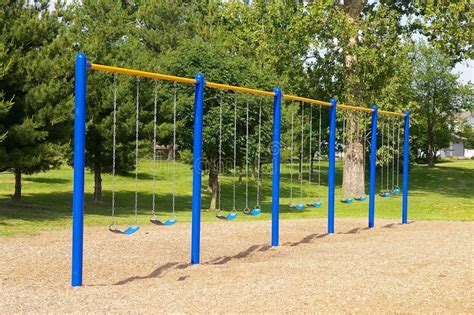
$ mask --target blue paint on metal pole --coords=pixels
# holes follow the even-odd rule
[[[200,258],[200,244],[201,198],[202,166],[202,150],[203,128],[203,114],[204,92],[205,83],[203,74],[197,74],[195,77],[196,81],[195,88],[194,111],[194,133],[193,156],[193,177],[192,200],[192,225],[191,248],[191,264],[199,264]]]
[[[403,158],[403,189],[402,212],[402,223],[407,225],[408,217],[408,182],[409,160],[410,149],[409,144],[409,128],[410,112],[406,110],[404,120],[404,135]]]
[[[86,111],[86,89],[87,73],[86,74],[87,61],[86,54],[80,53],[76,55],[75,68],[75,110],[74,133],[74,157],[73,163],[74,172],[73,201],[73,221],[72,226],[73,230],[72,239],[72,287],[82,286],[83,266],[83,238],[84,216],[83,202],[84,198],[85,148],[85,133]]]
[[[335,99],[332,97],[330,101],[331,103],[329,119],[329,146],[328,159],[329,163],[328,178],[328,233],[334,233],[335,207],[335,163],[336,141],[336,110],[337,104]]]
[[[377,136],[378,114],[378,107],[375,105],[373,105],[372,119],[371,126],[371,139],[370,162],[370,166],[369,170],[370,172],[369,195],[369,207],[368,224],[369,228],[374,228],[375,208],[376,184],[376,172],[377,150]]]
[[[271,239],[272,246],[279,246],[279,207],[280,185],[280,151],[281,129],[281,108],[282,92],[277,86],[274,90],[275,94],[274,99],[274,107],[273,130],[272,160],[273,164],[272,185],[272,241]]]

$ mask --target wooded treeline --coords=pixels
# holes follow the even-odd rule
[[[341,102],[367,106],[376,103],[383,109],[398,111],[407,109],[412,111],[412,151],[422,153],[433,166],[436,150],[447,146],[456,132],[467,132],[455,123],[454,112],[472,109],[472,86],[459,84],[457,75],[451,72],[456,63],[473,57],[471,32],[472,10],[468,0],[450,1],[367,0],[325,1],[229,0],[129,0],[77,1],[67,4],[62,1],[2,1],[0,48],[0,169],[14,172],[16,181],[14,199],[21,199],[21,175],[44,171],[72,161],[74,58],[77,51],[86,53],[90,62],[189,77],[201,71],[209,81],[269,90],[278,85],[286,93],[324,100],[334,97]],[[205,94],[204,153],[208,160],[209,186],[215,192],[218,137],[219,103],[223,103],[224,120],[223,149],[224,158],[232,155],[233,103],[238,100],[238,134],[245,134],[245,104],[250,103],[250,138],[252,152],[256,152],[258,111],[259,102],[264,102],[262,142],[267,148],[271,140],[271,100],[223,93],[207,89]],[[112,110],[114,75],[90,72],[88,77],[86,166],[96,174],[95,202],[101,202],[101,174],[111,171],[112,149]],[[153,94],[156,87],[158,96],[158,143],[171,144],[173,88],[171,83],[140,80],[140,131],[143,142],[151,141],[153,132]],[[136,79],[119,75],[116,79],[118,105],[117,170],[123,174],[133,168]],[[192,149],[192,87],[178,86],[178,144],[183,152]],[[345,162],[344,191],[352,195],[362,195],[364,183],[357,174],[361,167],[360,139],[353,137],[346,147],[348,157]],[[285,109],[283,144],[287,146],[290,112]],[[354,129],[356,117],[348,116],[348,130]],[[239,137],[239,148],[244,147],[244,137]],[[243,164],[243,154],[239,154],[238,166]],[[312,139],[318,138],[316,127]]]

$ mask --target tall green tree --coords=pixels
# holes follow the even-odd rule
[[[22,174],[30,174],[46,170],[58,166],[61,162],[63,144],[66,140],[68,122],[70,118],[70,102],[68,96],[68,89],[69,81],[66,75],[68,67],[63,58],[63,50],[65,46],[64,25],[66,21],[66,8],[59,3],[54,11],[49,10],[50,1],[8,1],[2,5],[2,38],[4,45],[3,51],[8,60],[10,66],[9,70],[0,81],[0,90],[4,92],[5,99],[15,101],[8,112],[4,117],[3,125],[7,132],[5,139],[0,143],[0,147],[3,152],[0,158],[0,168],[13,170],[15,177],[15,191],[12,197],[17,200],[21,199]]]
[[[94,173],[94,186],[93,203],[102,203],[102,174],[112,171],[112,156],[113,102],[115,89],[117,103],[116,172],[124,174],[134,168],[135,110],[137,80],[129,76],[116,76],[106,73],[90,71],[88,75],[86,131],[86,143],[85,166]],[[139,27],[136,18],[138,4],[119,1],[108,0],[106,1],[85,1],[75,3],[73,9],[74,16],[70,28],[70,33],[74,46],[75,52],[85,52],[89,62],[123,67],[153,70],[149,65],[149,61],[146,57],[146,51],[137,39],[135,30]],[[142,79],[140,83],[140,113],[143,114],[143,104],[149,104],[149,95],[143,93],[149,83]],[[142,131],[143,123],[139,123]]]
[[[222,141],[222,164],[221,169],[223,173],[233,169],[234,157],[234,107],[237,103],[237,113],[236,166],[243,167],[245,162],[246,107],[249,103],[249,159],[251,164],[255,165],[257,148],[259,105],[262,101],[263,118],[262,123],[262,161],[269,156],[269,147],[271,139],[271,118],[272,106],[268,99],[251,97],[236,93],[224,92],[212,89],[206,89],[205,93],[204,108],[203,152],[205,158],[204,166],[208,173],[208,188],[211,194],[210,210],[216,209],[218,193],[219,169],[219,142]],[[182,44],[178,49],[169,53],[166,59],[168,63],[163,65],[166,72],[181,76],[191,77],[198,73],[206,73],[205,80],[233,85],[245,86],[267,90],[271,89],[273,79],[253,65],[245,58],[231,55],[224,47],[215,42],[211,45],[198,38]],[[181,149],[192,150],[192,137],[189,137],[189,130],[193,129],[194,118],[193,113],[192,89],[180,91],[180,99],[178,129],[178,144]],[[220,138],[220,104],[222,104],[222,135]]]
[[[415,63],[412,82],[415,96],[416,105],[417,107],[413,114],[415,134],[419,136],[415,138],[415,145],[422,150],[430,167],[434,166],[437,151],[442,148],[448,147],[456,132],[456,124],[454,114],[465,108],[470,108],[472,105],[472,87],[466,87],[459,83],[458,79],[458,75],[452,73],[453,67],[451,66],[450,59],[438,49],[431,47],[425,43],[418,44],[416,53],[414,57]]]

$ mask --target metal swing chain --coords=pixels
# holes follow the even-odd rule
[[[257,185],[256,208],[259,209],[260,207],[260,192],[261,172],[261,165],[260,167],[261,160],[261,135],[262,115],[262,102],[260,99],[259,106],[259,114],[258,135],[257,156]]]
[[[301,103],[301,109],[302,107],[301,114],[301,133],[300,162],[299,176],[300,184],[300,202],[304,201],[303,200],[303,176],[304,150],[304,103]]]
[[[113,132],[112,163],[112,216],[111,229],[115,229],[116,224],[115,215],[115,179],[116,157],[116,124],[117,118],[116,120],[117,104],[117,76],[115,73],[113,76]]]
[[[156,219],[155,207],[156,195],[156,174],[157,170],[156,151],[156,139],[157,117],[157,87],[158,83],[157,80],[154,80],[155,85],[154,94],[154,115],[153,120],[154,124],[153,133],[153,184],[152,205],[152,219]]]
[[[383,125],[382,124],[381,143],[381,192],[385,191],[384,190],[383,182],[384,176],[383,177],[384,163],[384,130],[385,126]]]
[[[398,121],[397,126],[398,131],[397,134],[397,175],[396,180],[397,184],[397,188],[399,188],[399,174],[400,150],[400,124]]]
[[[311,188],[312,166],[312,130],[313,110],[313,106],[310,106],[310,123],[309,130],[310,128],[309,135],[309,161],[310,167],[309,165],[308,184],[308,196],[311,202]]]
[[[177,87],[176,82],[173,82],[174,93],[173,98],[173,146],[172,150],[173,158],[173,185],[172,206],[172,212],[173,218],[175,215],[176,183],[176,135],[177,113]]]
[[[134,216],[134,221],[135,225],[138,225],[138,158],[139,142],[138,144],[139,138],[139,98],[140,84],[140,80],[141,79],[137,78],[136,93],[136,122],[135,143],[135,195]]]
[[[346,121],[346,116],[343,112],[343,122],[342,141],[342,146],[341,157],[341,161],[344,169],[345,152],[346,142]],[[342,196],[343,194],[343,199],[346,199],[346,196],[343,189],[343,191]],[[344,172],[343,174],[343,179],[344,177]]]
[[[292,204],[293,200],[293,164],[294,144],[294,108],[292,108],[291,111],[291,138],[290,145],[291,143],[290,150],[290,205]]]
[[[392,146],[393,148],[392,153],[393,153],[391,157],[392,163],[392,191],[395,187],[394,188],[395,180],[395,156],[394,158],[395,150],[395,123],[392,123]]]
[[[366,153],[367,135],[367,121],[364,116],[363,121],[363,148],[362,146],[363,152],[363,167],[364,177],[364,181],[365,183],[366,170],[365,172],[366,164]]]
[[[218,170],[218,211],[222,210],[221,209],[221,187],[220,176],[222,164],[222,125],[223,121],[222,116],[222,109],[223,97],[221,92],[220,96],[219,113],[219,145]]]
[[[321,122],[322,118],[321,117],[322,112],[322,108],[323,107],[319,106],[319,126],[318,145],[318,201],[320,198],[321,178],[321,138],[322,126]]]
[[[234,133],[233,154],[233,169],[234,167],[233,174],[233,205],[232,212],[236,212],[236,157],[237,137],[237,100],[235,96],[234,101]]]
[[[249,103],[247,100],[246,105],[246,142],[245,169],[246,180],[245,185],[245,211],[249,211],[248,204],[248,191],[249,177],[248,173],[249,155],[248,153],[249,149]]]
[[[390,141],[390,121],[389,119],[387,126],[387,163],[386,182],[386,190],[389,191],[390,191],[389,187],[390,171],[390,159],[389,155]]]

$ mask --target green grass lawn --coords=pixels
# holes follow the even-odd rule
[[[72,184],[72,169],[67,166],[60,169],[24,177],[23,186],[24,201],[20,203],[11,202],[10,197],[13,191],[13,175],[9,173],[0,173],[0,236],[10,236],[22,234],[34,234],[45,230],[70,228],[71,224]],[[474,220],[474,160],[439,163],[435,168],[430,169],[423,165],[414,166],[410,174],[409,211],[409,220]],[[111,201],[111,175],[105,175],[103,179],[104,201],[101,205],[92,205],[93,177],[91,173],[86,173],[85,218],[86,225],[110,225]],[[322,218],[327,216],[326,198],[327,190],[326,182],[327,164],[323,164],[321,191],[323,207],[296,213],[288,209],[290,190],[290,176],[288,166],[282,165],[280,209],[282,219],[295,218]],[[125,226],[133,223],[134,187],[134,174],[128,176],[118,176],[116,184],[117,224]],[[176,180],[177,184],[176,209],[179,222],[190,222],[192,176],[190,166],[178,163]],[[138,199],[140,224],[147,224],[151,209],[153,184],[152,175],[152,162],[142,160],[139,170],[139,190]],[[157,209],[160,216],[165,219],[171,211],[173,184],[171,173],[171,164],[165,161],[160,161],[157,179]],[[376,196],[376,218],[388,218],[400,220],[401,215],[401,196],[383,198]],[[261,202],[263,214],[258,217],[239,215],[238,220],[270,220],[271,192],[271,170],[266,170],[263,180],[263,198]],[[362,218],[367,217],[368,202],[355,202],[351,204],[336,203],[336,217],[351,217]],[[228,210],[232,205],[232,176],[224,176],[222,180],[223,190],[223,207]],[[242,209],[245,204],[245,182],[237,184],[237,208]],[[256,182],[251,179],[249,191],[249,207],[255,206]],[[341,165],[337,167],[337,200],[341,199]],[[209,204],[209,194],[204,190],[208,178],[203,176],[203,208]],[[216,221],[215,212],[203,212],[202,221]],[[312,184],[311,191],[312,196],[317,196],[318,184]],[[304,182],[305,195],[309,195],[309,184]],[[295,187],[295,196],[299,196],[299,187]],[[305,201],[309,202],[310,198],[306,197]]]

